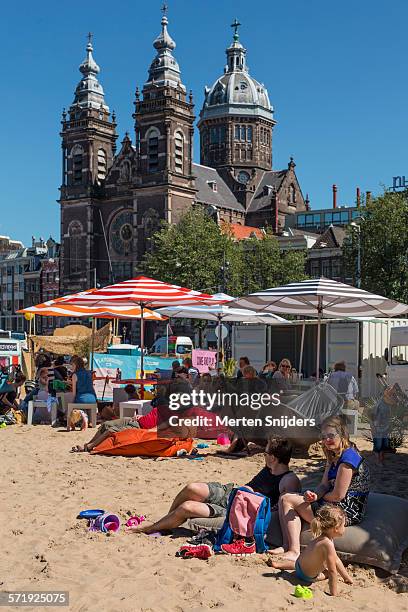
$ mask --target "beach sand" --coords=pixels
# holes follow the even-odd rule
[[[1,499],[1,525],[0,590],[64,590],[70,593],[69,610],[81,612],[164,611],[188,612],[218,609],[228,612],[247,609],[266,610],[378,611],[385,612],[408,610],[408,558],[406,554],[399,574],[389,580],[384,572],[361,566],[349,566],[355,583],[352,587],[341,583],[341,596],[333,599],[327,595],[327,581],[313,586],[313,601],[296,600],[293,595],[295,580],[290,581],[290,573],[280,573],[266,566],[266,555],[239,558],[213,556],[209,561],[176,559],[175,554],[186,538],[169,536],[157,538],[120,532],[112,535],[88,532],[86,523],[75,518],[81,509],[100,508],[114,512],[125,518],[128,513],[146,514],[149,519],[157,519],[167,510],[174,495],[186,482],[218,480],[243,484],[263,466],[263,455],[232,460],[211,456],[218,446],[212,444],[204,461],[181,459],[156,460],[137,458],[108,457],[68,453],[73,445],[88,440],[91,432],[67,432],[46,426],[13,426],[0,431]],[[394,456],[388,457],[388,465],[383,469],[376,467],[368,453],[372,473],[373,490],[408,497],[408,447],[404,447]],[[292,466],[300,473],[322,470],[323,460],[313,456],[308,459],[295,459]],[[359,448],[369,450],[370,443],[358,440]]]

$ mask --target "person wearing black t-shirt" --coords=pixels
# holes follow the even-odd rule
[[[234,483],[223,484],[218,482],[196,482],[189,484],[180,491],[174,500],[167,514],[155,523],[150,525],[143,524],[131,531],[150,533],[174,529],[180,526],[189,518],[204,518],[225,516],[230,493],[234,487]],[[271,439],[267,446],[265,454],[265,466],[246,486],[269,497],[272,508],[276,508],[281,495],[285,493],[298,493],[302,489],[298,477],[288,468],[292,453],[292,446],[287,440],[279,439]]]

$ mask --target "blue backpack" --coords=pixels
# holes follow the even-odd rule
[[[234,534],[243,537],[254,537],[257,553],[263,553],[269,548],[265,543],[265,538],[271,517],[270,499],[262,494],[254,492],[246,487],[239,487],[232,490],[228,502],[226,517],[223,525],[218,532],[216,542],[214,546],[214,551],[220,551],[223,544],[230,544],[233,540]]]

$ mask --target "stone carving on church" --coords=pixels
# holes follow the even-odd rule
[[[131,178],[131,165],[129,161],[128,160],[124,160],[121,165],[120,168],[120,180],[124,182],[130,182]]]

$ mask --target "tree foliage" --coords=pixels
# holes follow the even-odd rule
[[[354,284],[358,284],[358,244],[360,239],[361,281],[361,288],[408,304],[408,192],[395,192],[385,191],[382,195],[370,201],[362,210],[362,220],[357,220],[360,230],[352,226],[348,228],[346,240],[344,244],[344,263],[349,276],[354,280]]]
[[[174,225],[165,225],[152,238],[152,251],[145,256],[143,267],[145,273],[158,279],[182,285],[198,290],[210,292],[224,291],[237,296],[292,281],[305,279],[304,266],[305,254],[297,252],[280,253],[278,241],[273,235],[268,234],[261,240],[253,238],[239,242],[234,241],[232,236],[223,230],[201,209],[191,209]]]

